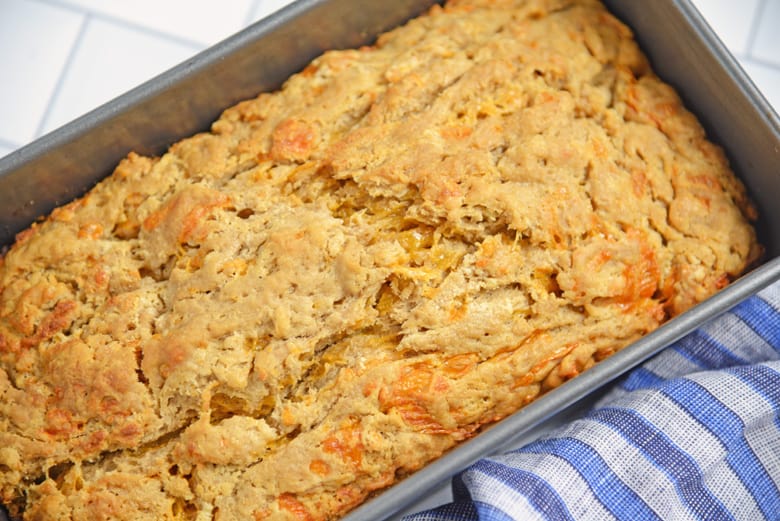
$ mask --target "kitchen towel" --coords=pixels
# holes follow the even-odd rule
[[[619,380],[585,415],[516,450],[494,457],[484,458],[453,479],[453,503],[406,517],[403,521],[542,520],[780,520],[780,280],[675,343]]]

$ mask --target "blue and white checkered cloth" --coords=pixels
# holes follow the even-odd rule
[[[624,377],[586,415],[517,450],[499,456],[482,459],[453,480],[454,503],[408,517],[404,521],[541,520],[780,520],[780,281],[693,332]]]

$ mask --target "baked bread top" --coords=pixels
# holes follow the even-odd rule
[[[548,0],[509,1],[453,1],[383,36],[370,48],[327,52],[276,91],[227,109],[210,131],[179,142],[159,159],[130,154],[105,181],[21,234],[0,262],[0,495],[14,513],[36,519],[331,519],[536,397],[719,290],[757,258],[760,252],[751,223],[756,214],[724,157],[670,87],[655,77],[628,30],[596,1]]]

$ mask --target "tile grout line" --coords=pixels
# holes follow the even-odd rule
[[[758,31],[761,23],[763,13],[766,7],[766,0],[759,0],[759,3],[756,8],[753,15],[750,26],[748,41],[747,40],[746,56],[752,59],[753,49]]]
[[[36,0],[39,2],[71,11],[76,13],[88,15],[97,20],[103,21],[161,39],[165,39],[178,44],[188,46],[199,52],[210,44],[194,40],[175,35],[115,16],[94,9],[84,8],[70,4],[67,0]]]
[[[242,29],[250,25],[254,22],[254,15],[256,11],[262,0],[252,0],[248,11],[244,19]]]
[[[744,55],[741,59],[747,62],[750,62],[754,64],[759,65],[763,67],[771,69],[776,72],[780,73],[780,64],[773,62],[767,60],[762,58],[751,56],[753,55]]]
[[[10,148],[12,151],[22,147],[23,146],[18,143],[13,142],[3,138],[0,138],[0,147],[9,148]]]
[[[780,64],[773,62],[767,60],[763,58],[752,56],[750,54],[739,52],[729,50],[732,55],[741,65],[744,63],[749,63],[754,65],[758,65],[765,68],[771,69],[776,72],[780,73]]]
[[[88,13],[83,13],[83,20],[66,59],[63,65],[47,104],[44,112],[35,131],[34,138],[36,139],[41,136],[49,117],[51,110],[58,98],[68,72],[82,43],[92,16]]]

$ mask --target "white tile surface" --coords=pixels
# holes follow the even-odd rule
[[[65,74],[59,92],[55,95],[50,111],[44,121],[43,130],[48,132],[145,81],[192,56],[199,48],[176,41],[161,39],[142,31],[99,19],[92,18],[87,20],[86,29],[74,54],[69,69]]]
[[[250,18],[252,22],[259,20],[275,12],[289,4],[290,0],[257,0]]]
[[[144,27],[191,42],[197,42],[203,45],[210,45],[236,32],[242,28],[253,4],[252,0],[229,0],[225,1],[205,0],[48,0],[60,2],[65,5]]]
[[[4,157],[9,154],[15,149],[10,147],[0,144],[0,158]]]
[[[780,68],[772,67],[762,63],[758,63],[748,60],[744,60],[740,63],[754,83],[779,114],[780,112]]]
[[[693,0],[694,4],[727,47],[736,55],[745,55],[748,51],[752,26],[755,14],[760,6],[760,0]]]
[[[67,60],[84,18],[81,14],[30,0],[0,0],[0,68],[4,76],[0,84],[0,126],[0,139],[21,145],[36,137],[36,131]]]
[[[767,63],[780,67],[780,0],[764,0],[756,33],[750,52],[751,56],[759,59]]]

